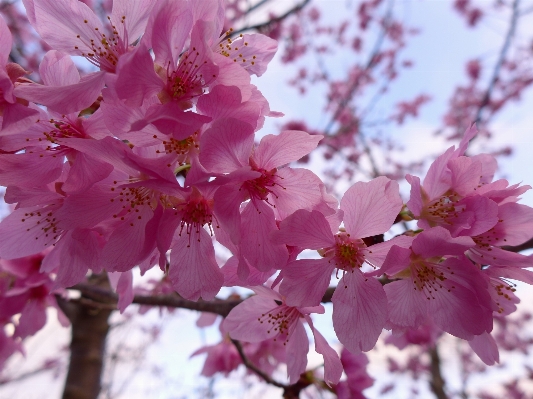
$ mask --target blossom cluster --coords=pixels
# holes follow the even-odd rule
[[[516,202],[529,187],[493,179],[497,164],[491,155],[466,156],[464,151],[477,130],[469,128],[457,149],[452,147],[434,161],[424,180],[407,175],[412,190],[405,206],[400,196],[398,183],[384,176],[352,185],[338,203],[312,171],[286,166],[309,154],[324,136],[293,130],[266,135],[257,143],[255,139],[266,118],[279,116],[251,81],[251,75],[262,76],[278,48],[275,40],[260,34],[233,34],[233,30],[224,31],[224,1],[114,0],[112,14],[103,22],[83,3],[76,0],[24,0],[30,22],[50,48],[39,66],[40,83],[29,80],[23,67],[7,62],[13,39],[4,21],[0,18],[0,184],[6,187],[5,200],[15,208],[0,224],[0,258],[8,260],[39,256],[39,270],[46,275],[46,293],[82,282],[87,273],[109,272],[121,294],[120,309],[131,303],[132,268],[139,266],[141,273],[158,266],[166,275],[173,289],[186,300],[212,300],[223,286],[249,287],[257,294],[233,308],[221,327],[231,338],[251,343],[275,342],[278,362],[285,362],[291,384],[306,370],[309,343],[304,323],[312,330],[316,351],[324,357],[324,381],[331,385],[339,383],[345,363],[315,327],[310,314],[325,312],[321,303],[333,277],[338,281],[333,297],[333,325],[339,342],[354,355],[373,349],[384,327],[400,335],[429,325],[467,341],[487,364],[497,360],[497,349],[491,336],[494,316],[512,313],[518,300],[508,278],[532,283],[532,258],[504,249],[532,238],[533,210]],[[400,219],[417,219],[419,228],[386,241],[378,240]],[[81,56],[94,65],[96,71],[81,76],[71,56]],[[233,254],[226,262],[216,255],[215,241]],[[13,285],[7,284],[0,292],[3,301],[14,300]],[[1,339],[12,344],[24,328],[24,315],[12,336]],[[25,311],[21,301],[3,321]],[[299,258],[303,250],[316,250],[316,258]],[[22,266],[13,273],[23,279],[30,278]],[[237,359],[234,351],[225,351],[232,365]],[[226,363],[218,371],[229,370]]]

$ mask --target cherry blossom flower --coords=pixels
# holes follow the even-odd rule
[[[471,340],[476,336],[492,330],[492,303],[488,290],[488,284],[478,268],[464,256],[464,252],[475,245],[471,237],[461,237],[453,238],[447,230],[441,227],[434,227],[419,234],[414,238],[409,249],[393,245],[380,271],[397,280],[386,285],[385,290],[387,294],[389,310],[388,327],[395,329],[418,328],[429,318],[441,329],[460,338]]]
[[[18,100],[14,93],[14,83],[28,72],[18,65],[7,62],[12,48],[12,35],[7,25],[2,17],[0,17],[0,110],[1,124],[0,135],[3,136],[16,133],[24,130],[33,124],[38,118],[39,112]]]
[[[291,384],[295,383],[306,368],[309,345],[302,319],[308,322],[315,339],[315,350],[324,357],[324,379],[329,385],[338,383],[342,373],[342,366],[336,352],[332,349],[324,338],[314,327],[309,314],[314,313],[323,313],[325,309],[321,305],[313,307],[294,307],[286,305],[284,297],[275,291],[265,287],[257,286],[252,288],[257,295],[247,299],[231,311],[224,321],[222,326],[223,330],[228,332],[232,338],[247,342],[259,342],[269,339],[275,339],[282,342],[287,352],[287,373]]]
[[[398,184],[385,177],[379,177],[367,183],[356,183],[346,192],[341,201],[341,218],[344,213],[344,229],[338,232],[339,220],[329,222],[324,215],[317,211],[298,210],[280,223],[280,232],[274,234],[275,242],[282,242],[292,246],[318,250],[324,259],[302,259],[290,263],[282,269],[280,291],[287,299],[287,303],[292,306],[315,306],[319,303],[329,284],[331,276],[335,269],[341,272],[342,276],[333,296],[333,324],[338,337],[342,344],[352,352],[367,351],[373,348],[387,318],[387,300],[381,283],[375,279],[367,277],[360,269],[366,261],[378,268],[381,264],[392,244],[402,245],[405,237],[368,247],[362,239],[386,232],[392,225],[402,206],[398,190]]]

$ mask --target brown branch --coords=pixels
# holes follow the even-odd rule
[[[278,382],[273,379],[267,374],[259,368],[252,363],[247,357],[244,352],[243,348],[240,342],[231,338],[231,342],[232,342],[236,348],[243,363],[248,369],[252,371],[268,383],[277,387],[282,388],[285,390],[288,386],[284,384]]]
[[[533,238],[519,245],[515,246],[506,246],[502,247],[502,249],[513,252],[520,252],[528,249],[532,249],[533,247]]]
[[[30,371],[25,372],[13,377],[3,377],[0,381],[0,386],[9,384],[15,382],[19,382],[28,378],[41,374],[45,372],[54,371],[54,369],[52,368],[46,368],[46,366],[42,366],[40,367]]]
[[[302,374],[299,379],[296,383],[291,385],[287,385],[280,383],[273,379],[267,374],[259,368],[252,363],[247,357],[244,352],[243,348],[240,342],[232,339],[231,341],[235,346],[238,352],[243,363],[247,368],[255,373],[269,384],[283,389],[283,399],[294,399],[299,398],[300,392],[304,389],[308,387],[312,383],[305,373]]]
[[[493,70],[492,76],[490,80],[489,85],[479,106],[474,121],[479,123],[481,120],[481,115],[484,109],[489,105],[490,99],[499,75],[502,66],[510,46],[513,37],[515,33],[517,22],[519,15],[519,0],[513,0],[512,13],[507,33],[497,61]]]
[[[158,306],[187,309],[213,313],[223,316],[225,316],[237,305],[243,301],[239,299],[233,300],[224,300],[216,299],[212,301],[206,301],[200,300],[197,302],[187,300],[176,294],[170,294],[166,295],[135,295],[133,301],[136,304],[152,306]],[[87,298],[97,301],[106,301],[115,304],[118,299],[118,295],[108,289],[98,287],[88,284],[81,283],[69,288],[79,291]]]
[[[227,299],[225,300],[216,298],[212,301],[208,301],[200,300],[196,302],[184,299],[177,294],[169,294],[165,295],[135,295],[133,301],[134,304],[153,306],[179,308],[212,313],[226,317],[233,308],[241,303],[245,299]],[[81,283],[67,289],[76,290],[82,293],[83,299],[67,301],[62,300],[62,310],[66,313],[68,312],[67,308],[69,303],[78,301],[90,306],[102,309],[116,309],[116,304],[118,300],[118,295],[108,289],[85,283]],[[322,298],[321,303],[330,303],[336,287],[332,286],[327,289]],[[385,278],[380,278],[379,281],[384,285],[392,281]]]
[[[430,387],[437,399],[449,399],[444,390],[445,382],[443,378],[441,373],[440,362],[440,358],[437,346],[432,347],[434,348],[429,349],[430,359],[431,359],[430,366],[430,372],[431,376],[430,383]]]
[[[259,31],[263,30],[267,28],[271,25],[281,22],[290,16],[298,12],[306,6],[311,0],[304,0],[303,2],[298,4],[283,14],[277,17],[275,17],[269,20],[255,25],[247,26],[231,32],[230,37],[234,37],[246,31],[253,30]]]

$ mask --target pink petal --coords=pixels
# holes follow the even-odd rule
[[[304,373],[307,365],[307,354],[309,350],[309,341],[304,327],[302,322],[296,320],[294,330],[290,333],[286,347],[287,361],[287,372],[290,384],[295,384],[299,379],[301,374]]]
[[[46,86],[63,86],[77,84],[80,80],[80,75],[74,63],[69,55],[55,50],[51,50],[46,53],[39,67],[39,73],[43,81]]]
[[[273,299],[257,295],[247,299],[230,311],[228,315],[223,321],[221,326],[222,330],[229,333],[232,338],[246,342],[261,342],[274,336],[269,331],[272,327],[266,322],[261,323],[257,318],[272,311],[275,315],[277,309],[280,308]]]
[[[424,231],[415,237],[412,246],[413,252],[425,258],[429,258],[437,256],[452,255],[462,255],[467,250],[475,245],[474,241],[469,237],[460,237],[452,238],[448,230],[447,230],[442,227],[438,226]]]
[[[135,1],[125,0],[114,0],[112,9],[111,20],[114,25],[117,29],[121,38],[126,39],[126,32],[128,39],[126,45],[134,43],[144,32],[150,15],[153,8],[156,3],[152,0],[139,0]],[[124,19],[121,17],[127,17]]]
[[[428,316],[427,309],[427,298],[418,291],[413,283],[412,279],[403,279],[385,285],[384,289],[388,300],[389,314],[388,324],[387,328],[394,327],[399,327],[400,329],[411,328],[416,329],[425,322]]]
[[[452,189],[461,196],[465,196],[474,190],[479,185],[482,167],[481,163],[479,161],[475,161],[468,157],[461,156],[460,157],[449,161],[448,166],[451,172],[452,180]]]
[[[287,305],[292,306],[315,306],[320,304],[321,300],[329,285],[332,274],[336,265],[329,263],[328,259],[302,259],[290,263],[283,268],[283,280],[280,286],[280,293],[285,296]]]
[[[278,47],[277,41],[272,39],[269,37],[262,34],[244,34],[242,38],[233,41],[232,45],[235,53],[230,52],[229,57],[235,57],[237,52],[240,58],[247,60],[245,63],[241,62],[240,65],[251,74],[261,76],[267,69],[268,64],[274,56]]]
[[[282,220],[299,209],[311,210],[322,207],[327,208],[327,204],[324,203],[324,197],[320,188],[323,184],[318,176],[309,170],[302,168],[295,169],[287,167],[277,171],[274,180],[275,184],[269,188],[273,191],[268,197],[270,203],[275,205],[278,216],[278,219]]]
[[[333,246],[335,242],[330,226],[323,214],[317,211],[310,212],[301,208],[295,212],[280,223],[279,231],[274,231],[271,237],[273,241],[278,244],[282,244],[315,250]]]
[[[100,263],[100,258],[103,241],[96,231],[86,230],[74,230],[66,233],[58,242],[54,250],[60,253],[60,265],[57,273],[57,277],[54,284],[54,288],[63,288],[70,287],[82,281],[85,277],[89,269],[92,269]]]
[[[380,282],[373,278],[365,278],[360,271],[346,272],[340,281],[332,297],[333,307],[333,325],[340,342],[349,350],[354,353],[371,350],[375,345],[387,318],[387,298]]]
[[[103,26],[92,10],[85,4],[76,0],[34,0],[34,5],[36,24],[34,26],[44,40],[54,49],[75,55],[92,52],[92,49],[88,45],[91,39],[99,43],[102,37],[97,32],[104,32]],[[94,29],[98,27],[98,31]],[[78,49],[74,49],[77,45]]]
[[[126,54],[121,57],[117,66],[117,76],[115,89],[119,98],[124,99],[127,105],[132,106],[140,106],[165,88],[164,84],[160,77],[155,73],[153,61],[148,50],[145,45],[141,44],[133,51]]]
[[[228,234],[231,241],[236,244],[240,243],[241,233],[241,221],[240,206],[246,199],[246,193],[239,189],[239,186],[229,184],[219,188],[215,194],[214,199],[214,210],[221,227]]]
[[[62,233],[61,229],[52,228],[48,234],[44,229],[50,227],[50,223],[46,222],[46,218],[52,219],[58,207],[57,205],[52,205],[45,207],[24,208],[16,210],[3,219],[0,225],[0,258],[7,259],[14,259],[38,253],[54,243],[57,239],[56,236]],[[46,216],[51,212],[52,216]],[[36,215],[39,212],[41,216]]]
[[[452,146],[443,154],[438,157],[431,165],[423,182],[423,186],[430,200],[442,195],[451,187],[451,174],[447,166],[448,161],[454,157],[454,147]]]
[[[195,20],[202,20],[211,22],[213,25],[213,30],[217,34],[212,38],[217,39],[219,34],[222,30],[222,26],[224,22],[225,16],[225,5],[224,0],[205,0],[198,2],[191,2],[190,6]],[[207,37],[206,39],[208,40],[211,38]]]
[[[155,55],[155,62],[163,67],[167,67],[170,63],[171,67],[175,67],[183,50],[187,38],[191,31],[193,22],[192,15],[185,1],[161,1],[159,6],[152,12],[146,30],[148,35],[142,39],[148,47],[152,47]]]
[[[4,68],[8,61],[9,57],[12,47],[12,36],[8,26],[2,17],[0,17],[0,65]]]
[[[54,157],[52,153],[42,150],[41,151],[29,152],[17,154],[0,154],[0,184],[6,186],[15,185],[21,187],[35,187],[47,184],[59,178],[63,169],[64,161],[62,156],[58,156]]]
[[[470,141],[474,138],[478,131],[476,126],[473,122],[470,127],[466,129],[459,145],[455,153],[456,156],[461,156],[465,153],[467,148]]]
[[[285,245],[274,244],[270,239],[271,232],[276,231],[277,228],[272,209],[262,201],[257,201],[256,207],[252,202],[247,205],[241,215],[242,221],[241,249],[242,253],[252,265],[260,271],[266,272],[272,269],[280,269],[284,267],[288,259],[288,253]]]
[[[382,176],[367,182],[360,182],[356,183],[348,189],[342,198],[340,207],[345,213],[344,222],[347,231],[353,238],[363,238],[383,233],[389,230],[401,209],[403,204],[399,194],[399,188],[398,183]]]
[[[30,299],[27,303],[22,312],[17,326],[15,331],[14,336],[24,338],[33,335],[43,328],[46,323],[46,307],[43,301],[36,299]]]
[[[68,197],[63,206],[57,213],[58,222],[61,227],[66,229],[79,228],[91,228],[106,219],[111,218],[113,214],[118,214],[122,209],[122,203],[114,200],[117,194],[109,190],[108,186],[106,190],[98,185],[92,187],[90,193],[84,193],[74,194]]]
[[[423,203],[421,183],[419,177],[414,176],[407,174],[406,177],[407,182],[411,185],[410,194],[410,199],[406,204],[408,208],[413,214],[416,217],[420,216],[423,208]]]
[[[533,209],[530,207],[522,204],[512,203],[506,203],[498,207],[498,216],[500,221],[493,229],[498,232],[495,236],[496,241],[490,241],[494,245],[519,245],[533,237]]]
[[[120,312],[123,313],[126,308],[132,303],[134,298],[133,287],[133,275],[131,270],[121,273],[117,283],[116,291],[119,296],[119,300],[117,306]]]
[[[485,184],[491,183],[493,179],[498,166],[496,159],[492,155],[486,154],[478,154],[470,157],[472,160],[480,162],[482,166],[481,176],[480,179],[480,183]]]
[[[8,105],[4,108],[2,122],[0,132],[0,136],[12,135],[23,131],[29,128],[38,121],[40,114],[37,110],[25,106],[18,103]]]
[[[519,267],[533,267],[533,256],[528,256],[518,253],[510,252],[498,247],[493,247],[477,246],[468,250],[468,255],[471,259],[473,261],[483,265],[503,266]]]
[[[450,221],[451,225],[446,227],[454,237],[461,235],[466,236],[475,236],[483,233],[495,226],[498,221],[498,205],[490,199],[482,196],[465,197],[456,203],[456,207],[460,208],[464,207],[464,210],[458,213],[456,217]]]
[[[95,159],[88,155],[78,152],[73,163],[70,168],[68,177],[62,187],[63,191],[70,194],[79,193],[86,191],[94,184],[106,178],[113,170],[113,166]]]
[[[234,62],[227,57],[215,53],[211,55],[214,63],[218,66],[218,73],[211,72],[216,75],[216,79],[213,84],[214,85],[234,86],[239,88],[241,95],[243,101],[248,101],[252,95],[252,89],[253,87],[250,83],[250,75],[236,62]],[[205,76],[212,76],[206,73]]]
[[[31,83],[18,85],[15,89],[15,96],[23,98],[46,106],[51,110],[63,114],[78,112],[90,106],[99,96],[104,85],[105,72],[97,72],[84,76],[78,83],[62,86],[47,86]]]
[[[336,351],[330,346],[326,340],[314,326],[310,317],[306,315],[305,318],[309,325],[314,336],[315,344],[315,351],[323,356],[324,360],[324,380],[329,387],[338,383],[341,377],[343,370],[343,366]]]
[[[483,272],[488,274],[487,275],[496,277],[502,277],[506,279],[511,279],[521,281],[531,285],[533,285],[533,272],[529,270],[511,266],[503,267],[491,266]]]
[[[390,276],[397,274],[409,267],[411,263],[411,256],[412,252],[411,249],[396,245],[392,245],[385,259],[381,268],[375,271],[367,274],[370,276],[377,276],[385,273]]]
[[[291,130],[282,132],[278,135],[268,135],[263,137],[254,154],[254,158],[259,166],[267,171],[298,160],[309,153],[316,148],[319,142],[324,137],[321,135],[311,135],[302,131],[295,131]]]
[[[147,234],[147,226],[150,221],[154,217],[154,213],[149,206],[141,206],[136,209],[140,212],[132,212],[127,215],[123,221],[115,227],[102,251],[102,259],[106,259],[106,270],[124,272],[132,268],[144,260],[152,251],[155,244],[155,238]],[[154,245],[147,248],[147,243],[151,243]]]
[[[193,232],[189,235],[185,233],[181,237],[176,240],[171,249],[169,276],[172,282],[172,285],[180,295],[187,299],[196,301],[201,297],[205,300],[209,300],[213,299],[220,289],[224,281],[224,277],[217,264],[215,258],[215,254],[211,237],[203,228],[200,228],[199,235]]]
[[[427,301],[429,314],[436,324],[443,330],[453,335],[466,340],[472,339],[474,335],[478,335],[492,330],[492,311],[480,305],[477,297],[472,291],[455,282],[450,280],[442,281],[443,288],[438,291],[431,300]]]
[[[27,17],[31,24],[35,27],[36,25],[35,11],[34,0],[23,0],[23,3],[26,10]],[[3,31],[1,34],[0,32],[0,37],[4,36]]]
[[[401,235],[396,237],[395,237],[390,240],[370,246],[366,252],[365,258],[367,262],[376,267],[381,267],[385,261],[390,250],[393,245],[403,248],[409,248],[413,241],[413,237]]]
[[[227,173],[232,172],[244,166],[247,166],[254,142],[254,130],[252,126],[247,123],[234,119],[230,118],[217,120],[202,135],[200,145],[201,150],[200,155],[200,163],[209,171],[220,173]]]
[[[499,362],[499,353],[496,341],[489,333],[485,332],[483,334],[474,336],[474,338],[468,341],[471,348],[479,357],[485,364],[491,366]]]
[[[210,116],[215,120],[225,118],[234,118],[250,124],[256,129],[258,124],[258,120],[260,116],[261,110],[260,104],[252,99],[250,101],[242,102],[241,92],[238,87],[230,86],[217,85],[207,94],[200,96],[197,103],[197,110],[201,113]]]

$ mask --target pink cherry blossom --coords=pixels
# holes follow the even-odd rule
[[[343,347],[341,354],[341,360],[346,376],[346,380],[342,380],[335,388],[335,392],[339,399],[364,399],[367,397],[363,395],[362,391],[373,385],[374,379],[368,375],[366,368],[369,362],[367,357],[363,352],[355,355]]]
[[[300,209],[280,223],[280,232],[275,234],[275,242],[283,242],[292,246],[318,250],[324,259],[305,259],[292,262],[282,269],[283,280],[280,286],[280,292],[286,296],[288,304],[294,306],[313,306],[319,304],[321,299],[329,284],[332,273],[336,269],[343,274],[332,298],[334,328],[341,343],[353,352],[367,351],[373,348],[384,325],[387,317],[387,300],[381,283],[375,279],[367,277],[360,269],[366,261],[377,267],[381,266],[388,250],[395,243],[402,246],[403,238],[367,247],[362,239],[386,232],[393,223],[402,206],[397,183],[381,177],[366,183],[356,183],[346,192],[341,201],[345,230],[338,232],[339,221],[335,224],[330,224],[323,214],[317,211],[310,212]]]
[[[327,384],[336,384],[341,377],[342,367],[338,356],[323,337],[314,327],[309,313],[323,313],[324,309],[321,305],[313,307],[295,307],[287,306],[283,297],[277,292],[265,287],[258,286],[252,288],[257,295],[249,298],[232,310],[223,322],[222,328],[229,333],[232,338],[248,342],[259,342],[269,339],[275,339],[282,342],[287,352],[287,373],[291,384],[294,384],[305,370],[307,362],[307,354],[309,346],[307,336],[301,319],[305,319],[311,328],[315,339],[315,350],[324,357],[324,378]]]
[[[136,42],[143,33],[151,10],[156,2],[142,0],[133,2],[125,0],[114,0],[112,12],[104,25],[89,7],[81,1],[75,0],[23,0],[25,5],[30,21],[41,36],[53,49],[73,55],[79,55],[84,57],[103,71],[114,72],[120,57],[129,51],[130,44]]]
[[[492,305],[488,291],[488,284],[477,267],[464,257],[464,252],[475,245],[470,237],[452,238],[449,232],[441,227],[435,227],[421,233],[414,238],[409,249],[396,246],[392,247],[380,271],[400,280],[391,282],[385,286],[389,309],[388,327],[396,329],[417,328],[430,319],[441,329],[460,338],[469,340],[476,336],[492,330]]]
[[[24,105],[19,102],[14,94],[14,83],[28,72],[17,64],[7,63],[12,46],[12,35],[3,18],[0,16],[0,110],[1,124],[0,135],[3,136],[16,133],[24,130],[33,124],[38,118],[39,112],[27,106],[29,104]]]

